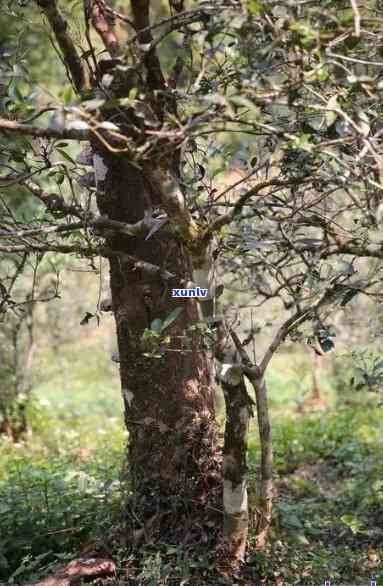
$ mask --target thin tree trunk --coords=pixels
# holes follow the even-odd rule
[[[13,376],[13,380],[8,381],[8,385],[10,386],[9,397],[5,399],[3,419],[0,426],[0,435],[5,435],[14,442],[16,442],[29,431],[27,415],[27,409],[32,388],[32,382],[31,378],[35,345],[33,331],[33,316],[34,306],[32,302],[26,304],[27,312],[18,318],[16,322],[11,325],[11,367]],[[24,325],[26,330],[26,347],[22,343],[24,333]]]
[[[320,381],[322,362],[322,357],[316,353],[314,353],[314,361],[312,369],[312,381],[313,385],[312,390],[312,399],[319,402],[322,400],[321,388],[320,387]]]
[[[325,401],[322,396],[321,385],[321,372],[323,364],[323,358],[320,354],[314,353],[314,356],[312,366],[312,387],[311,392],[303,401],[297,408],[297,413],[303,413],[307,411],[316,411],[326,409],[327,405]]]
[[[17,441],[16,440],[14,436],[14,432],[11,420],[8,415],[4,414],[3,413],[3,418],[1,423],[0,426],[0,435],[3,435],[9,439],[13,441]]]
[[[227,560],[228,565],[237,565],[244,561],[248,536],[249,515],[248,508],[248,497],[247,456],[249,421],[251,414],[251,410],[243,376],[239,376],[238,384],[232,384],[222,381],[226,407],[226,414],[225,437],[223,455],[223,478],[224,530]]]
[[[268,409],[267,392],[266,384],[263,376],[251,379],[256,395],[257,411],[257,415],[261,448],[261,471],[259,497],[259,505],[256,534],[256,548],[261,550],[265,548],[267,541],[272,519],[273,485],[272,475],[273,469],[273,458],[271,428]]]
[[[120,257],[110,259],[110,279],[113,309],[115,317],[120,361],[120,372],[126,424],[129,431],[129,467],[141,523],[156,516],[158,523],[151,522],[151,531],[155,532],[161,520],[161,540],[193,540],[194,535],[209,531],[208,522],[212,512],[219,503],[221,487],[219,465],[218,437],[214,414],[214,393],[208,356],[201,348],[199,336],[186,330],[198,321],[198,302],[193,299],[173,299],[169,288],[159,278],[149,277],[143,272],[134,269]],[[94,156],[99,210],[111,219],[132,223],[138,221],[159,202],[156,187],[149,182],[142,172],[121,157],[98,151]],[[182,279],[192,280],[192,260],[184,245],[172,234],[148,238],[140,237],[109,236],[108,243],[110,247],[167,269]],[[163,319],[180,306],[183,312],[166,331],[169,341],[162,340],[160,347],[149,348],[141,336],[154,319]]]

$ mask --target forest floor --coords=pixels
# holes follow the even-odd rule
[[[269,549],[262,554],[254,552],[251,535],[247,564],[266,577],[262,584],[301,585],[357,585],[383,584],[383,409],[364,396],[355,397],[351,405],[331,391],[331,377],[324,378],[324,393],[330,407],[324,412],[299,414],[295,409],[310,385],[310,377],[303,359],[280,356],[275,362],[269,380],[274,436],[275,466],[275,487],[274,520]],[[101,351],[81,343],[81,352],[73,345],[63,348],[58,358],[45,353],[40,366],[45,375],[36,389],[34,402],[30,411],[33,433],[25,443],[15,444],[5,440],[0,441],[0,584],[22,584],[35,581],[53,572],[55,567],[78,557],[84,545],[90,543],[117,523],[121,512],[120,497],[125,488],[122,473],[126,435],[123,426],[117,369]],[[164,545],[161,551],[144,550],[138,584],[147,585],[173,584],[196,585],[189,577],[193,566],[173,544]],[[259,462],[259,446],[255,423],[251,431],[249,461],[252,501]],[[128,561],[122,552],[117,564],[122,584]],[[178,561],[176,566],[167,562],[176,555]],[[199,560],[199,567],[203,569],[204,560]]]

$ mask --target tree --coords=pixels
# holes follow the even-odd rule
[[[17,441],[28,429],[26,414],[26,408],[29,398],[32,385],[30,376],[34,349],[33,304],[27,301],[23,307],[14,307],[11,311],[7,311],[0,333],[1,339],[0,362],[0,379],[1,383],[0,404],[0,434],[4,434],[10,439]],[[15,274],[11,278],[11,283],[16,281],[17,273],[23,268],[23,264],[15,267]],[[8,292],[4,288],[3,292],[2,307],[7,303]]]
[[[254,405],[244,381],[248,379],[254,389],[261,444],[261,470],[256,545],[265,547],[272,514],[272,451],[265,374],[275,352],[287,337],[318,344],[323,352],[334,348],[330,317],[335,308],[345,308],[360,293],[379,297],[382,248],[380,229],[382,179],[379,113],[381,9],[378,2],[328,1],[317,4],[250,0],[189,3],[171,0],[167,14],[153,21],[150,0],[132,0],[122,13],[103,0],[85,0],[83,16],[59,7],[57,0],[37,0],[29,8],[32,19],[41,18],[47,23],[71,85],[63,90],[60,104],[40,96],[41,104],[26,116],[28,100],[21,90],[7,102],[7,113],[0,121],[0,130],[5,138],[21,136],[16,161],[5,139],[3,156],[13,157],[0,180],[2,190],[16,184],[24,187],[38,199],[44,212],[28,224],[4,225],[0,251],[7,255],[58,253],[80,255],[91,260],[96,254],[109,258],[112,301],[101,304],[100,309],[112,308],[116,322],[122,390],[129,436],[129,465],[140,523],[139,528],[165,540],[192,543],[211,533],[221,545],[222,563],[228,571],[244,561],[248,530],[246,454],[248,425]],[[260,307],[268,300],[280,301],[280,318],[262,358],[255,352],[251,360],[246,349],[264,325]],[[218,360],[218,376],[225,395],[226,422],[222,462],[214,413],[213,356]],[[224,296],[219,309],[221,288],[234,280],[244,289],[244,302],[233,317]],[[218,192],[215,180],[228,164],[246,167],[246,177]],[[252,304],[257,320],[243,341],[237,315]],[[172,289],[205,288],[208,296],[200,299],[172,297]],[[85,145],[76,160],[68,140]],[[219,508],[223,499],[223,536],[221,540]],[[365,271],[364,258],[374,259],[374,269]],[[75,42],[74,27],[82,29]]]

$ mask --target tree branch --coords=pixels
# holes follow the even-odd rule
[[[34,228],[18,230],[12,232],[5,230],[0,230],[0,239],[8,239],[21,238],[38,235],[39,234],[64,233],[74,231],[83,228],[83,222],[75,222],[75,223],[55,225],[51,225],[39,226],[38,228]]]
[[[36,0],[37,5],[39,6],[46,17],[53,31],[63,56],[64,61],[70,73],[75,89],[80,93],[84,88],[86,81],[85,72],[78,54],[73,42],[67,30],[68,24],[64,16],[58,7],[56,0]]]
[[[99,4],[101,4],[104,10],[115,18],[121,20],[126,23],[134,29],[135,29],[133,22],[125,15],[117,11],[112,8],[103,0],[98,0]]]
[[[319,301],[316,305],[305,310],[298,311],[281,325],[271,343],[267,349],[261,362],[259,368],[262,375],[265,373],[266,369],[272,358],[275,352],[279,347],[282,342],[284,341],[290,330],[294,326],[296,326],[305,321],[310,315],[313,311],[315,307],[319,305]]]
[[[42,244],[32,243],[27,245],[0,245],[0,252],[10,254],[35,253],[53,252],[65,254],[77,254],[81,256],[88,257],[99,255],[108,258],[118,257],[132,269],[140,271],[151,279],[157,278],[167,283],[183,286],[193,286],[193,283],[180,279],[175,274],[168,271],[159,266],[139,259],[133,256],[117,250],[113,250],[105,246],[87,247],[80,245],[69,245],[46,243]]]
[[[166,83],[162,71],[160,62],[155,49],[151,45],[153,38],[151,33],[149,12],[150,8],[150,0],[131,0],[131,3],[135,27],[138,32],[137,36],[139,44],[144,52],[145,51],[144,61],[148,74],[148,84],[151,90],[166,90]]]
[[[104,2],[97,0],[89,0],[90,4],[90,15],[93,26],[101,38],[106,48],[112,57],[115,57],[119,54],[120,48],[118,40],[112,25],[106,16],[107,8]]]
[[[277,331],[274,338],[265,353],[260,365],[261,374],[263,375],[274,354],[291,330],[295,327],[301,324],[310,318],[316,311],[334,300],[334,294],[336,297],[339,286],[339,282],[335,282],[329,287],[327,287],[322,296],[317,301],[307,308],[299,310],[282,324]],[[364,289],[361,287],[353,287],[351,282],[347,288],[352,288],[360,290]]]
[[[273,179],[260,182],[241,196],[230,211],[214,220],[207,229],[207,235],[211,237],[216,232],[220,230],[224,226],[232,222],[236,216],[248,202],[251,197],[255,195],[261,195],[261,191],[269,187],[274,187],[272,186],[283,188],[298,184],[307,183],[313,179],[311,177],[310,180],[293,179],[282,181],[277,179]]]
[[[40,186],[27,179],[20,181],[20,184],[24,185],[30,192],[43,202],[49,211],[54,212],[59,211],[66,215],[71,215],[82,219],[84,213],[81,207],[75,204],[67,204],[62,196],[58,194],[45,192]]]
[[[145,173],[153,187],[154,191],[160,194],[161,198],[161,205],[175,230],[179,233],[184,241],[191,249],[197,249],[201,248],[201,251],[207,249],[201,238],[201,232],[199,227],[194,220],[186,203],[183,195],[178,187],[175,179],[171,176],[170,172],[160,168],[159,166],[155,169],[148,165],[143,166]]]
[[[62,139],[82,141],[90,139],[90,133],[88,129],[68,129],[64,127],[60,129],[52,128],[41,128],[30,125],[24,124],[11,120],[0,118],[0,131],[8,131],[20,134],[20,135],[54,139]]]

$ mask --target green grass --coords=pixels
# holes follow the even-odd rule
[[[34,433],[24,445],[14,445],[4,439],[0,444],[0,580],[18,584],[38,579],[48,574],[56,563],[78,556],[82,547],[110,529],[121,516],[121,495],[126,488],[121,475],[126,441],[117,369],[97,343],[80,341],[74,345],[62,347],[59,357],[49,350],[40,357],[39,368],[43,374],[30,410]],[[319,414],[298,415],[295,408],[312,386],[306,356],[287,354],[275,358],[268,380],[274,441],[276,497],[274,507],[274,520],[269,549],[261,555],[249,549],[249,561],[273,581],[276,575],[283,576],[284,584],[323,584],[325,579],[331,579],[332,584],[370,584],[371,577],[382,581],[381,561],[383,554],[383,408],[378,408],[366,399],[351,408],[336,404],[335,385],[328,371],[323,374],[324,395],[332,408]],[[259,464],[259,440],[254,422],[250,434],[249,465],[252,487],[254,487]],[[144,577],[159,571],[161,556],[148,556],[143,568],[142,584],[146,583]],[[187,560],[183,560],[179,558],[187,571]],[[250,534],[250,546],[255,537]]]
[[[274,440],[276,471],[275,481],[278,494],[274,502],[274,524],[268,556],[254,556],[254,563],[262,563],[265,573],[271,576],[276,573],[283,576],[286,584],[323,584],[325,579],[331,579],[334,584],[370,584],[371,579],[383,580],[381,565],[383,553],[383,410],[364,406],[360,409],[345,408],[316,415],[291,415],[274,419]],[[254,429],[249,457],[254,482],[258,452],[258,439]]]
[[[114,516],[118,515],[122,483],[121,474],[126,438],[122,416],[122,408],[117,369],[96,343],[79,343],[75,345],[63,346],[59,356],[49,351],[40,356],[38,367],[43,374],[40,385],[36,387],[29,415],[32,425],[32,435],[25,444],[15,444],[5,440],[0,442],[0,580],[12,576],[16,583],[40,576],[39,568],[46,570],[48,564],[74,555],[82,545],[95,538],[96,534],[112,524]]]

